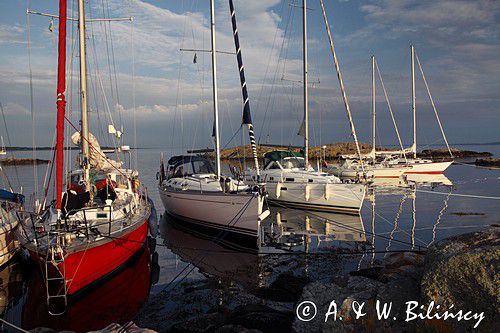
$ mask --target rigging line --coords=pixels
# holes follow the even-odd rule
[[[114,107],[115,103],[115,97],[114,93],[112,77],[111,68],[110,53],[109,49],[108,32],[108,22],[102,21],[104,22],[100,22],[103,24],[104,36],[106,48],[107,61],[108,69],[109,80],[111,95],[111,99]],[[104,5],[104,0],[101,0],[102,14],[104,19],[105,18],[106,18],[105,6]]]
[[[454,161],[453,164],[455,164],[465,166],[482,169],[493,170],[500,170],[500,167],[489,167],[472,164],[464,163],[456,161]]]
[[[435,104],[428,85],[427,81],[420,62],[418,55],[415,52],[416,59],[427,91],[430,101],[436,117],[441,133],[446,144],[446,146],[449,152],[451,157],[453,158],[453,154],[450,147],[439,117]]]
[[[8,128],[5,115],[3,106],[0,100],[0,107],[2,115],[3,121],[4,126],[5,128],[7,139],[7,141],[10,147],[12,147],[12,145]],[[13,151],[12,153],[11,153],[14,159],[14,168],[16,176],[16,178],[19,188],[21,188],[21,184],[19,176],[18,169],[16,161],[16,157]]]
[[[109,25],[110,36],[110,40],[112,59],[113,69],[114,73],[115,85],[115,91],[116,95],[117,103],[120,104],[118,85],[116,66],[116,61],[114,51],[114,47],[112,30],[110,29],[111,23],[111,21],[108,21]],[[106,2],[108,19],[110,16],[109,2],[110,1]],[[122,125],[122,113],[120,108],[119,111],[119,117],[120,125]],[[131,22],[133,22],[133,19],[131,19]]]
[[[175,106],[173,120],[171,123],[171,147],[175,146],[174,145],[174,140],[176,137],[176,125],[175,125],[178,112],[179,112],[179,98],[181,87],[181,80],[183,61],[183,52],[179,52],[180,56],[178,68],[177,87],[176,91]],[[188,16],[186,15],[183,25],[183,33],[179,40],[179,49],[183,48],[187,22]],[[182,9],[181,7],[181,12],[184,12],[184,0],[181,3]],[[183,141],[181,137],[181,147],[183,147]]]
[[[273,76],[270,88],[269,96],[268,96],[265,108],[264,116],[262,120],[259,132],[259,137],[257,143],[259,145],[261,141],[262,135],[264,132],[264,127],[267,123],[270,128],[270,122],[266,121],[269,110],[269,106],[271,98],[275,89],[275,86],[279,70],[280,60],[281,55],[282,55],[285,42],[286,42],[287,34],[289,31],[288,27],[289,27],[291,17],[294,15],[294,12],[290,6],[289,10],[289,14],[285,26],[285,32],[282,41],[280,49],[278,53],[278,60],[277,64],[276,69]],[[259,101],[262,94],[262,91],[265,84],[265,80],[262,85],[261,93],[259,95]]]
[[[260,91],[259,92],[257,99],[256,108],[258,109],[265,84],[269,70],[271,62],[271,58],[275,47],[279,29],[279,24],[277,24],[276,27],[274,35],[273,40],[272,46],[269,52],[269,55],[267,59],[267,63],[265,72]],[[280,13],[283,13],[283,8],[284,10],[286,1],[282,1],[281,10],[280,8]],[[260,137],[259,135],[259,139],[260,141]]]
[[[417,192],[428,193],[432,194],[441,195],[460,197],[483,199],[500,200],[500,197],[494,196],[487,196],[468,194],[452,193],[440,192],[436,191],[424,190],[416,189]]]
[[[131,20],[131,40],[132,62],[132,95],[133,113],[134,125],[133,123],[134,139],[133,137],[134,143],[134,169],[138,171],[138,158],[137,135],[137,122],[136,101],[136,97],[135,74],[135,55],[134,32],[134,24]],[[121,110],[120,112],[120,123],[121,121]]]
[[[31,39],[30,20],[30,16],[28,12],[29,8],[30,0],[26,0],[26,13],[27,35],[28,61],[29,75],[30,106],[30,110],[32,123],[32,148],[33,166],[34,188],[34,197],[37,197],[38,189],[38,172],[36,164],[36,132],[35,123],[34,102],[33,81],[33,77],[31,55]]]
[[[394,127],[401,149],[403,155],[406,162],[407,162],[407,159],[406,154],[404,150],[404,147],[398,128],[392,108],[384,83],[382,78],[378,63],[375,59],[375,63],[380,81],[384,94],[388,107]],[[379,131],[376,132],[379,133]]]
[[[9,322],[2,318],[0,318],[0,321],[9,326],[21,332],[25,333],[29,333],[29,331],[25,330],[24,329]]]

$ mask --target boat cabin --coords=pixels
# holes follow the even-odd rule
[[[178,156],[174,156],[169,159],[167,169],[167,179],[174,178],[182,178],[195,175],[210,175],[215,174],[215,169],[213,165],[212,161],[202,156],[196,155],[180,155]]]
[[[269,170],[278,169],[282,170],[287,169],[305,169],[305,163],[303,155],[299,152],[287,151],[272,151],[264,154],[264,170]]]

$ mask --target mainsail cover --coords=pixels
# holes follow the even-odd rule
[[[123,162],[113,160],[106,157],[99,144],[96,138],[90,133],[88,138],[90,149],[89,155],[90,161],[89,161],[91,168],[99,170],[103,170],[120,169]],[[80,146],[81,144],[81,137],[80,132],[75,132],[71,137],[73,144]]]

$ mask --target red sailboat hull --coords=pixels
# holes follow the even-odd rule
[[[80,332],[87,332],[102,329],[112,323],[123,324],[133,319],[148,297],[151,283],[150,274],[151,274],[150,253],[147,246],[144,251],[140,251],[129,261],[112,277],[103,284],[85,293],[75,301],[71,302],[63,315],[55,317],[49,314],[46,299],[46,292],[43,287],[44,279],[42,275],[34,273],[29,284],[22,314],[22,328],[30,330],[40,327],[47,327],[58,331],[62,330]]]
[[[148,232],[148,221],[146,218],[143,223],[127,233],[114,236],[117,239],[107,239],[104,243],[92,244],[77,251],[72,252],[65,255],[64,261],[58,264],[58,269],[53,265],[49,263],[49,277],[64,276],[66,281],[67,291],[68,295],[73,295],[89,285],[96,282],[110,274],[129,260],[145,243]],[[45,271],[45,257],[38,252],[30,251],[31,257],[41,265],[42,271]]]

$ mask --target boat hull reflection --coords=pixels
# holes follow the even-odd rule
[[[107,326],[111,323],[118,323],[122,324],[131,320],[140,309],[148,297],[151,284],[151,257],[149,248],[146,246],[138,252],[123,266],[121,270],[104,283],[92,289],[88,289],[83,293],[78,294],[71,298],[64,314],[56,317],[49,315],[47,306],[44,280],[39,270],[35,270],[27,294],[27,299],[22,312],[22,327],[28,330],[40,327],[48,327],[57,330],[70,330],[78,332],[100,329]]]

